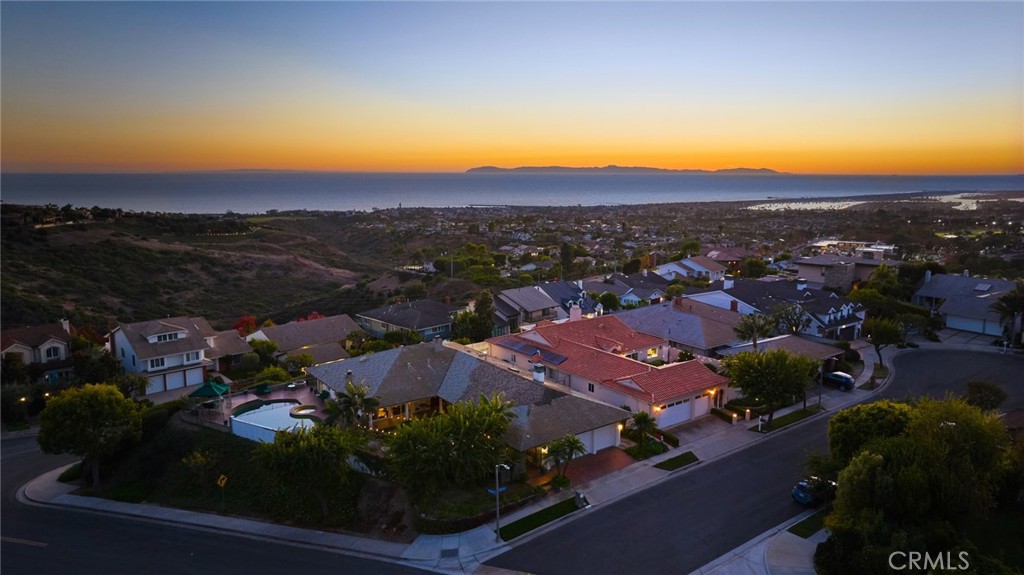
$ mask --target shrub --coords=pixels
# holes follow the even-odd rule
[[[290,375],[284,368],[277,366],[271,366],[264,369],[257,374],[256,379],[257,382],[285,382],[290,379]]]
[[[558,490],[566,489],[570,487],[571,483],[570,479],[566,475],[562,474],[555,474],[550,481],[551,488]]]
[[[674,448],[678,448],[680,444],[679,439],[674,435],[668,432],[658,429],[657,432],[662,436],[662,440]]]
[[[659,367],[665,365],[665,361],[660,359],[656,359],[649,362],[647,364],[655,367]]]
[[[693,353],[687,350],[680,350],[677,361],[682,362],[693,360],[695,357]]]
[[[661,442],[648,438],[641,443],[630,447],[624,451],[636,460],[643,460],[659,454],[665,453],[669,448]]]
[[[711,413],[728,423],[733,423],[733,418],[731,413],[725,410],[715,407],[711,407]]]

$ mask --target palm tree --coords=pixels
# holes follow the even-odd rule
[[[991,309],[999,313],[1001,322],[1007,326],[1009,344],[1014,346],[1017,342],[1018,317],[1024,315],[1024,281],[1018,280],[1013,290],[1009,291],[1002,295],[998,301],[992,304]]]
[[[753,351],[757,353],[757,342],[759,338],[771,337],[776,327],[776,321],[770,316],[763,314],[753,314],[743,316],[734,328],[734,332],[739,338],[752,341]]]
[[[378,398],[369,396],[369,387],[362,383],[358,384],[351,382],[346,382],[346,391],[337,393],[336,399],[326,401],[325,410],[327,416],[324,421],[329,424],[337,424],[343,428],[357,423],[367,425],[370,414],[379,406],[380,402]]]
[[[562,438],[555,440],[548,444],[548,454],[554,460],[555,464],[556,475],[565,475],[570,461],[575,458],[586,453],[586,447],[579,437],[571,434]]]
[[[646,412],[640,411],[633,416],[630,422],[631,426],[637,433],[641,442],[648,436],[653,436],[657,429],[657,422],[653,416]]]

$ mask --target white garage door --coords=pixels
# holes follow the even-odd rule
[[[148,378],[149,382],[146,389],[146,393],[149,394],[156,393],[164,391],[163,382],[163,375],[159,376],[155,376]]]
[[[197,385],[203,383],[203,368],[194,368],[196,369],[191,369],[186,372],[186,385]]]
[[[702,396],[693,400],[694,410],[694,418],[699,417],[704,415],[708,413],[710,409],[710,396]]]
[[[663,429],[691,419],[691,402],[688,400],[680,400],[664,405],[657,413],[657,424],[659,428]]]
[[[166,386],[168,390],[180,388],[185,386],[185,373],[181,371],[177,372],[166,373]]]
[[[945,320],[948,328],[966,331],[974,333],[984,333],[984,328],[982,320],[949,315]]]
[[[614,424],[595,430],[594,433],[594,444],[593,446],[594,452],[610,447],[614,447],[618,445],[619,441],[619,436],[617,426],[618,425]]]

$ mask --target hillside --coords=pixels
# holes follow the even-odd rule
[[[185,314],[206,316],[215,327],[226,328],[239,316],[249,314],[284,322],[315,310],[325,314],[374,301],[374,295],[357,288],[358,281],[377,277],[382,270],[380,263],[359,261],[335,244],[301,232],[301,220],[265,218],[228,225],[196,217],[172,216],[125,218],[116,222],[37,229],[4,227],[3,241],[2,321],[4,327],[50,322],[62,317],[103,330],[113,321],[133,321]]]

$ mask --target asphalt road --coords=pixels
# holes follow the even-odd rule
[[[490,565],[544,575],[585,573],[589,575],[635,573],[648,575],[689,573],[804,510],[790,499],[789,490],[802,474],[807,452],[826,452],[826,417],[777,434],[735,455],[712,462],[571,521],[486,562]],[[1024,407],[1024,357],[973,352],[919,351],[895,357],[895,379],[881,396],[895,398],[927,394],[941,398],[948,392],[963,394],[968,380],[984,379],[1000,384],[1011,395],[1004,407]]]
[[[3,506],[0,512],[0,553],[3,575],[35,575],[104,574],[146,575],[196,573],[255,575],[317,574],[412,574],[429,572],[389,563],[320,550],[169,525],[59,508],[23,505],[16,500],[15,493],[22,484],[45,472],[75,459],[45,455],[39,451],[35,438],[5,439],[0,448],[0,478],[3,494]]]

